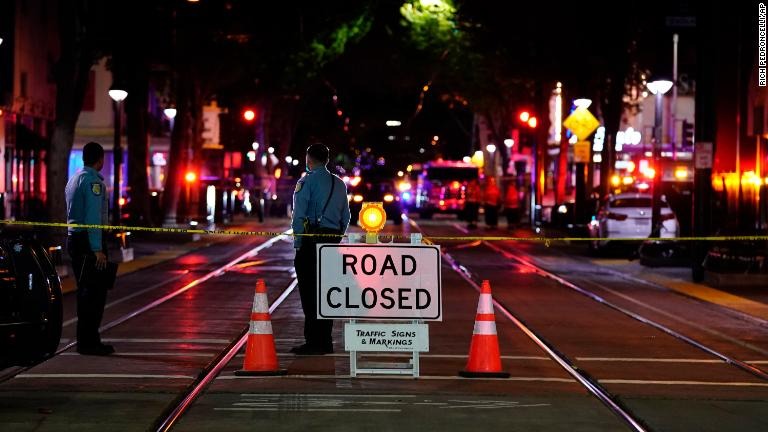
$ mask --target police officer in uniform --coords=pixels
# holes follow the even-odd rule
[[[98,272],[91,271],[93,266],[97,270],[104,270],[107,266],[105,234],[99,229],[68,228],[67,246],[77,283],[77,350],[80,354],[91,355],[108,355],[114,353],[114,348],[101,342],[98,330],[101,324],[107,291],[112,286],[104,286],[103,282],[94,277]],[[104,166],[104,150],[98,143],[90,142],[83,147],[83,168],[70,178],[66,186],[67,221],[73,224],[91,224],[106,225],[108,221],[108,210],[107,191],[103,177],[99,172]]]
[[[332,334],[333,320],[320,320],[316,318],[316,285],[317,271],[315,247],[317,243],[339,243],[349,224],[350,214],[346,185],[339,177],[330,173],[326,166],[329,160],[329,149],[324,144],[311,144],[307,149],[306,160],[306,175],[297,182],[293,198],[293,208],[292,227],[295,234],[308,233],[331,234],[327,237],[310,237],[298,236],[294,237],[294,246],[296,250],[295,266],[302,306],[305,317],[304,329],[305,343],[290,350],[297,355],[317,355],[333,353]]]

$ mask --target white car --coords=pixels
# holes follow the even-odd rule
[[[590,241],[590,249],[596,250],[608,244],[612,238],[621,239],[640,239],[649,237],[651,233],[652,203],[652,195],[640,193],[623,193],[614,195],[605,199],[598,212],[592,219],[588,226],[590,237],[598,240]],[[679,223],[674,213],[667,203],[662,198],[661,209],[661,219],[662,225],[660,234],[661,238],[676,238],[679,233]]]

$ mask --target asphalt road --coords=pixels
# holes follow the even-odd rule
[[[768,430],[768,382],[626,313],[635,314],[681,334],[726,356],[768,370],[768,324],[763,320],[622,275],[588,257],[576,246],[458,240],[440,243],[443,250],[464,267],[472,280],[489,279],[495,299],[606,391],[650,430],[747,431]],[[334,324],[335,355],[296,357],[288,349],[302,342],[303,317],[296,289],[271,314],[279,361],[289,374],[283,377],[238,377],[233,372],[242,366],[242,352],[235,356],[174,428],[178,430],[449,430],[629,430],[625,425],[497,308],[496,318],[503,368],[512,375],[507,379],[466,379],[456,373],[464,367],[473,330],[479,292],[444,260],[442,270],[444,320],[429,323],[430,351],[421,355],[421,377],[349,376],[349,356],[343,351],[342,322]],[[238,263],[232,261],[267,240],[242,237],[213,245],[123,277],[110,295],[104,323],[127,316],[160,298],[168,300],[106,331],[103,336],[118,352],[107,358],[80,356],[71,349],[0,384],[0,427],[5,431],[60,430],[147,430],[172,402],[248,323],[256,279],[266,280],[271,303],[293,282],[293,250],[290,241],[280,240],[263,246],[259,253]],[[460,236],[465,232],[453,219],[387,226],[389,232]],[[529,267],[527,261],[601,297],[613,307],[594,300]],[[74,297],[67,295],[65,307],[65,344],[73,335]]]

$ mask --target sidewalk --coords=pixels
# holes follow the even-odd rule
[[[768,287],[757,289],[750,287],[738,288],[740,287],[716,288],[700,283],[691,282],[691,269],[687,267],[645,267],[637,261],[629,261],[625,259],[606,259],[594,258],[589,260],[595,264],[610,269],[619,276],[630,279],[639,279],[680,293],[684,295],[725,307],[768,321]]]
[[[130,239],[130,245],[134,250],[134,260],[119,264],[117,277],[150,267],[176,258],[202,248],[218,243],[232,240],[237,237],[230,235],[203,235],[197,240],[190,234],[140,232],[133,232]],[[283,230],[289,227],[290,221],[286,219],[267,218],[262,224],[255,219],[247,218],[239,218],[227,225],[218,225],[217,229],[246,230]],[[62,292],[66,294],[76,290],[76,284],[71,272],[71,268],[67,258],[65,265],[67,270],[67,275],[61,277]],[[114,257],[119,254],[119,250],[110,250],[110,256]]]

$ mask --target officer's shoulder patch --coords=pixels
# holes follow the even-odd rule
[[[102,187],[101,183],[91,183],[91,190],[94,195],[99,196],[102,194]]]
[[[298,181],[295,188],[295,193],[297,193],[302,189],[303,183],[302,181]]]

